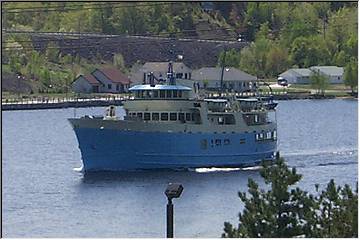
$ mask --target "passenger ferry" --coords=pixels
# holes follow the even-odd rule
[[[274,160],[277,149],[277,131],[275,107],[270,107],[260,98],[248,98],[238,99],[233,96],[222,98],[203,98],[191,88],[184,86],[176,85],[171,63],[170,62],[166,82],[155,84],[155,80],[152,76],[149,83],[134,86],[129,89],[134,95],[133,99],[124,101],[125,117],[116,117],[114,105],[109,107],[105,116],[86,116],[69,119],[77,137],[82,156],[83,170],[88,171],[111,170],[160,169],[183,169],[203,167],[244,167],[257,165],[263,160]]]

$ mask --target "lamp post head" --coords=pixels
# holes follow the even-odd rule
[[[174,198],[179,198],[183,190],[184,189],[182,185],[178,183],[169,183],[165,191],[165,194],[169,200],[173,199]]]

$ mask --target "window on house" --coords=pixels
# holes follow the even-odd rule
[[[108,84],[108,89],[111,89],[112,87],[112,85],[110,84]]]
[[[142,119],[143,114],[141,113],[143,112],[138,112],[137,114],[137,118],[138,117]]]
[[[187,73],[185,73],[185,79],[187,79]]]
[[[152,120],[154,121],[158,121],[159,119],[159,113],[152,113]]]
[[[176,121],[177,119],[177,113],[170,113],[170,121]]]
[[[116,85],[116,90],[119,91],[119,84]]]
[[[179,79],[183,78],[183,73],[176,73],[176,78],[181,78]]]
[[[149,121],[150,119],[150,113],[149,112],[145,112],[144,115],[144,120]]]
[[[168,113],[161,113],[161,120],[164,121],[168,121]]]

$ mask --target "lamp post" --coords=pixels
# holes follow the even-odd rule
[[[175,183],[169,183],[165,191],[165,195],[166,195],[168,200],[167,207],[167,233],[166,237],[169,238],[173,238],[174,236],[173,225],[173,217],[174,213],[173,212],[173,208],[172,199],[175,198],[179,198],[183,190],[183,186],[181,184]]]

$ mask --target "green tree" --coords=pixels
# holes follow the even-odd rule
[[[315,199],[318,205],[316,219],[317,231],[313,233],[310,237],[321,237],[326,238],[333,237],[331,238],[358,237],[358,199],[357,190],[355,194],[347,183],[344,187],[337,186],[332,178],[324,191],[321,191],[319,196]]]
[[[313,70],[313,71],[310,77],[311,86],[316,89],[316,94],[319,94],[324,95],[325,91],[328,86],[329,82],[329,78],[326,76],[322,74],[317,70]]]
[[[345,67],[344,77],[344,81],[345,85],[349,86],[351,89],[352,94],[354,94],[355,87],[356,89],[358,85],[358,65],[356,60],[354,59],[348,63]]]
[[[233,49],[228,50],[230,51],[223,51],[219,54],[218,61],[218,66],[222,66],[223,65],[227,67],[238,67],[240,62],[240,54],[237,50]]]
[[[48,42],[47,48],[45,54],[46,57],[49,62],[58,63],[59,61],[59,51],[60,53],[59,47],[56,43],[52,42],[50,42],[49,44]]]
[[[272,43],[270,40],[263,38],[259,38],[253,43],[251,43],[249,47],[246,47],[241,50],[240,55],[240,68],[245,71],[255,75],[261,78],[265,78],[267,76],[266,67],[267,55],[270,48],[271,50]]]
[[[316,185],[317,196],[308,193],[295,186],[300,180],[302,176],[296,173],[296,168],[289,169],[282,158],[276,160],[274,166],[263,162],[263,167],[260,171],[260,175],[264,180],[268,190],[260,189],[258,184],[250,178],[248,181],[248,194],[239,192],[240,201],[244,202],[244,208],[243,212],[239,214],[239,223],[236,228],[228,222],[224,222],[224,232],[221,236],[226,238],[253,237],[275,237],[279,238],[284,237],[358,237],[358,232],[357,228],[358,220],[358,214],[357,210],[358,198],[357,191],[353,192],[351,188],[347,185],[343,187],[336,187],[335,182],[331,179],[325,190],[319,192],[319,186]]]
[[[116,67],[122,71],[125,71],[126,70],[124,58],[123,58],[122,54],[118,53],[119,54],[115,54],[113,57],[113,63]]]
[[[315,202],[308,196],[307,192],[303,191],[299,188],[292,188],[301,178],[301,175],[296,173],[296,168],[290,170],[285,163],[283,159],[277,159],[275,165],[263,164],[263,169],[259,172],[266,184],[270,185],[268,192],[259,188],[258,184],[251,179],[248,182],[248,190],[250,197],[248,198],[246,193],[239,193],[240,200],[245,204],[243,213],[239,213],[239,223],[238,228],[234,228],[230,223],[226,222],[222,237],[295,237],[303,234],[305,228],[309,228],[307,224],[303,224],[306,216],[311,215],[311,208],[314,207]]]
[[[287,50],[280,45],[278,44],[274,44],[268,52],[267,54],[266,61],[266,73],[268,76],[275,77],[279,75],[282,72],[288,69],[289,65],[289,56]]]

